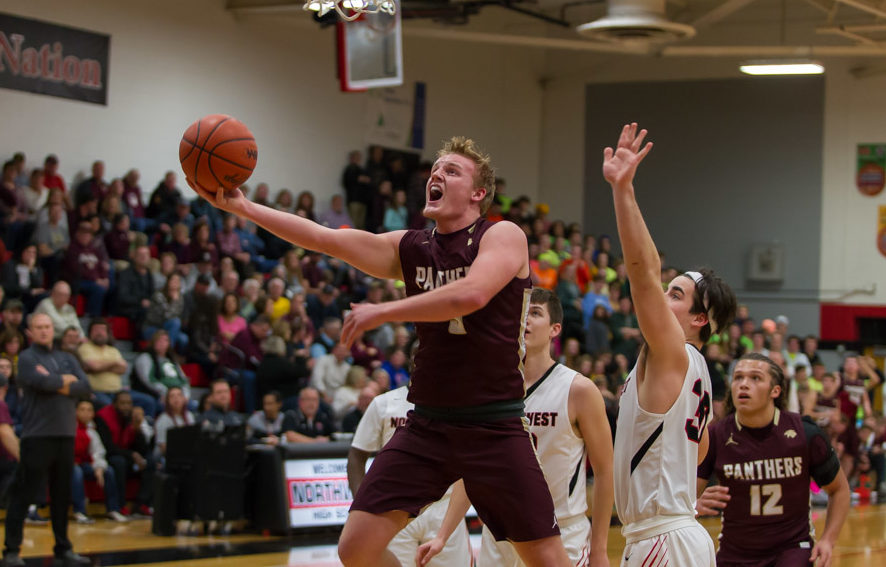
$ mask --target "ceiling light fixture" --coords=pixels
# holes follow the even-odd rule
[[[323,16],[334,9],[341,18],[347,21],[354,21],[364,14],[384,13],[393,16],[397,10],[397,0],[305,0],[303,7],[304,10],[318,12],[319,16]]]
[[[824,74],[824,68],[820,63],[812,61],[756,61],[745,63],[740,66],[740,71],[745,74],[757,76],[766,75],[803,75]]]

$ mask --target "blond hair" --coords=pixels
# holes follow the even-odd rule
[[[485,214],[493,200],[495,192],[495,175],[490,156],[481,151],[472,139],[458,136],[446,141],[443,147],[437,154],[438,159],[446,155],[453,154],[464,156],[474,162],[476,167],[474,178],[475,188],[486,188],[486,195],[480,203],[480,214]]]

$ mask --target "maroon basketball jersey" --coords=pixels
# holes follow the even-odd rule
[[[773,556],[786,548],[812,548],[813,537],[810,513],[810,479],[814,478],[819,485],[830,484],[839,472],[839,463],[827,439],[818,427],[798,414],[776,410],[774,420],[768,427],[756,429],[741,426],[733,413],[709,428],[710,446],[708,454],[698,469],[698,478],[708,479],[715,471],[720,484],[729,488],[730,499],[723,514],[717,562],[737,562]]]
[[[415,359],[415,368],[410,382],[408,400],[418,406],[441,407],[468,407],[523,399],[522,359],[524,354],[523,335],[531,283],[528,277],[513,279],[481,309],[463,317],[444,322],[416,323],[419,346]],[[408,296],[424,293],[465,277],[478,253],[481,237],[494,224],[481,217],[475,223],[459,231],[443,234],[433,230],[410,230],[405,233],[399,244],[400,260]]]

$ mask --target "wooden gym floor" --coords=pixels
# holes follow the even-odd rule
[[[150,534],[150,520],[136,520],[126,524],[119,524],[106,520],[99,520],[93,525],[70,524],[69,533],[75,550],[92,558],[96,566],[125,565],[202,567],[235,565],[245,567],[271,566],[340,567],[335,550],[336,532],[330,532],[307,536],[267,537],[256,535],[158,537]],[[837,545],[834,566],[839,567],[854,567],[886,565],[886,505],[862,505],[853,507]],[[49,565],[53,540],[50,526],[26,526],[22,554],[30,567]],[[617,526],[609,531],[609,554],[611,565],[618,566],[624,543]],[[715,539],[719,532],[719,519],[708,518],[702,521]],[[823,530],[824,509],[815,509],[814,518],[817,534]],[[473,539],[478,546],[479,536]]]

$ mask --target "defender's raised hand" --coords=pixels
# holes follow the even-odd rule
[[[637,133],[637,123],[632,123],[624,126],[621,133],[616,149],[609,147],[604,148],[603,175],[613,188],[621,188],[629,186],[632,182],[638,165],[646,157],[653,145],[651,141],[642,146],[647,132],[644,128]]]

